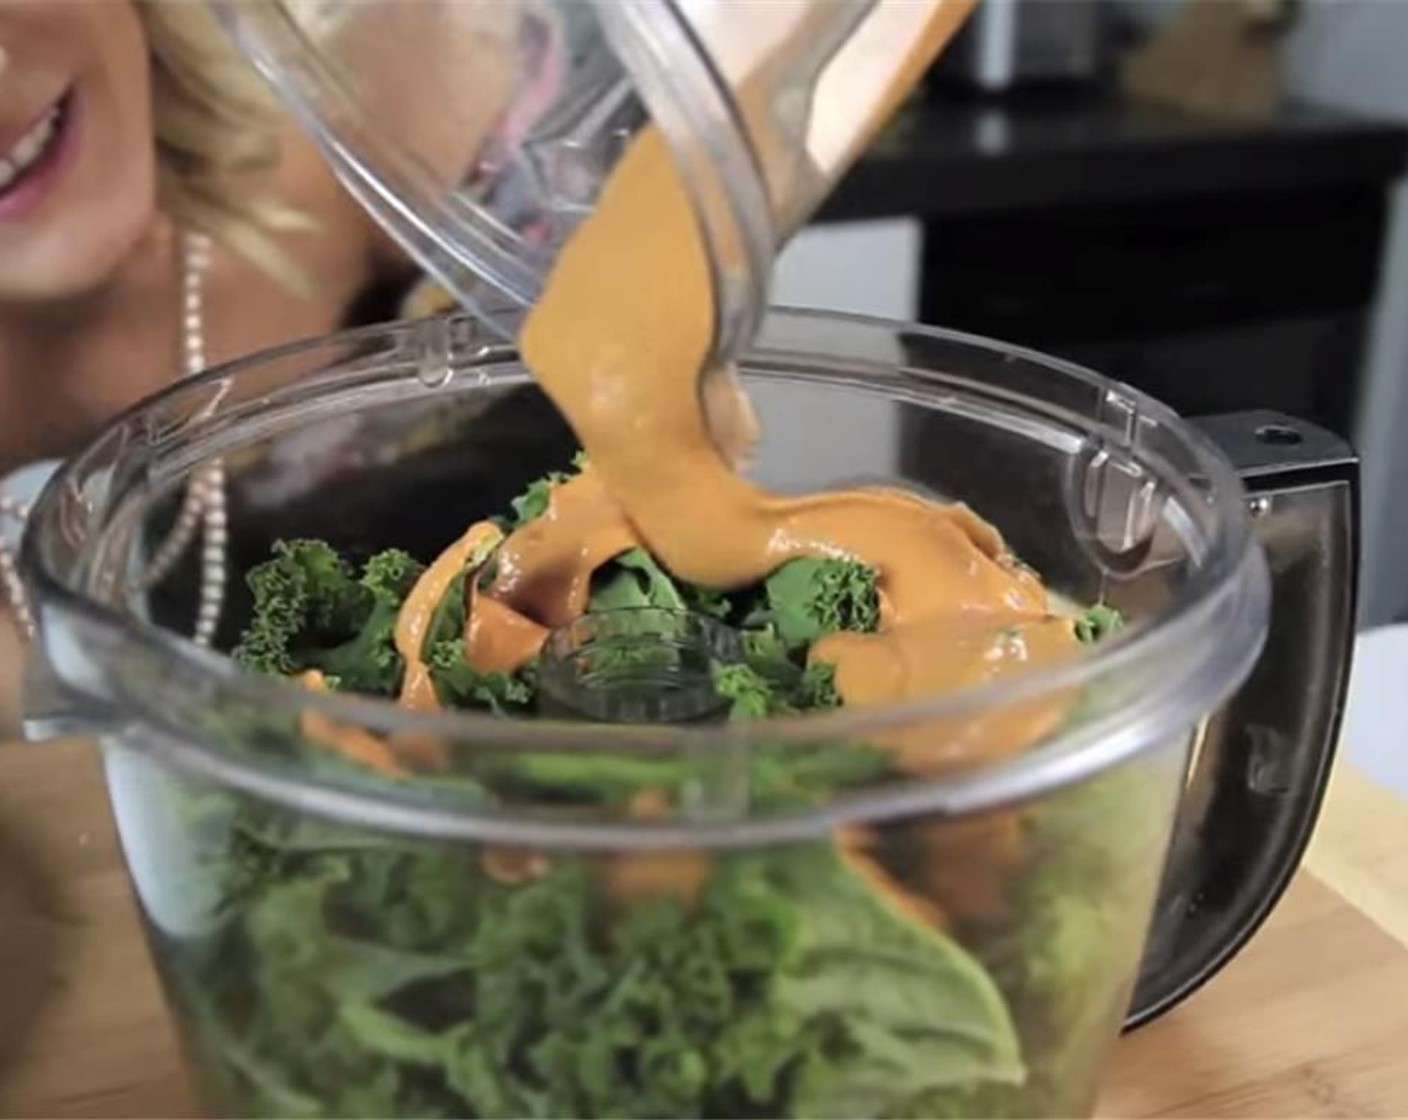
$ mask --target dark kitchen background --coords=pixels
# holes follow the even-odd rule
[[[908,318],[987,335],[1059,354],[1142,388],[1189,416],[1264,407],[1303,417],[1352,439],[1362,455],[1365,519],[1363,621],[1377,623],[1408,615],[1408,517],[1399,516],[1396,499],[1408,489],[1408,343],[1408,192],[1400,185],[1408,159],[1408,4],[1393,0],[987,0],[890,130],[778,262],[774,301]]]

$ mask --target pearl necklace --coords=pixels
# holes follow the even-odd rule
[[[228,532],[224,463],[217,459],[201,467],[190,480],[177,520],[137,582],[136,590],[147,590],[162,580],[180,559],[198,532],[202,535],[200,563],[201,578],[194,638],[198,644],[209,645],[218,626],[226,589],[226,555]],[[204,295],[211,248],[208,236],[193,232],[182,235],[181,260],[181,375],[188,379],[206,368]],[[0,537],[0,586],[14,613],[17,624],[26,638],[32,638],[35,630],[33,612],[10,545]],[[0,494],[0,516],[24,523],[30,514],[29,505]],[[222,381],[194,418],[198,421],[210,418],[228,394],[229,381]]]

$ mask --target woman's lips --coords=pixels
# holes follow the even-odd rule
[[[74,146],[75,122],[75,99],[71,92],[63,97],[0,157],[0,222],[18,221],[32,213],[49,194],[67,164]]]

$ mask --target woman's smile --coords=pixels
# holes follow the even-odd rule
[[[64,94],[5,148],[0,156],[0,221],[20,219],[31,211],[47,196],[49,186],[53,184],[66,161],[65,157],[72,145],[74,98],[71,91]]]

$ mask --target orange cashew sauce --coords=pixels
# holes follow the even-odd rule
[[[716,307],[708,254],[689,196],[659,132],[649,127],[637,135],[606,183],[597,206],[566,244],[519,338],[523,360],[574,430],[588,456],[584,470],[552,488],[546,513],[506,536],[491,522],[476,523],[429,566],[404,602],[394,636],[406,668],[399,703],[418,712],[439,707],[420,649],[437,606],[460,572],[495,558],[494,577],[482,586],[477,572],[466,581],[465,657],[479,671],[511,671],[534,659],[549,632],[583,613],[595,570],[632,546],[644,547],[681,580],[724,589],[755,583],[791,558],[846,555],[876,570],[882,613],[876,633],[837,633],[815,641],[809,657],[834,664],[837,689],[847,706],[880,704],[965,688],[1072,656],[1078,647],[1070,616],[1052,609],[1040,580],[1007,552],[997,531],[963,505],[942,504],[898,489],[876,488],[787,496],[767,492],[736,473],[711,436],[700,389],[714,338]],[[935,722],[878,733],[873,740],[892,749],[899,768],[918,777],[1015,753],[1055,727],[1067,704],[1049,698],[938,727]],[[387,775],[401,775],[409,764],[402,751],[310,712],[304,731]],[[988,865],[1009,863],[1018,845],[1012,817],[948,835],[946,865],[980,854]],[[968,5],[940,5],[930,32],[898,76],[887,112],[953,33]],[[840,838],[851,865],[891,893],[899,890],[869,857],[867,833],[853,829]],[[636,877],[617,867],[618,893],[654,889],[670,875]],[[924,921],[941,920],[925,900],[899,892],[899,902]],[[966,908],[992,909],[992,898],[976,898]],[[325,687],[316,673],[304,683]]]

